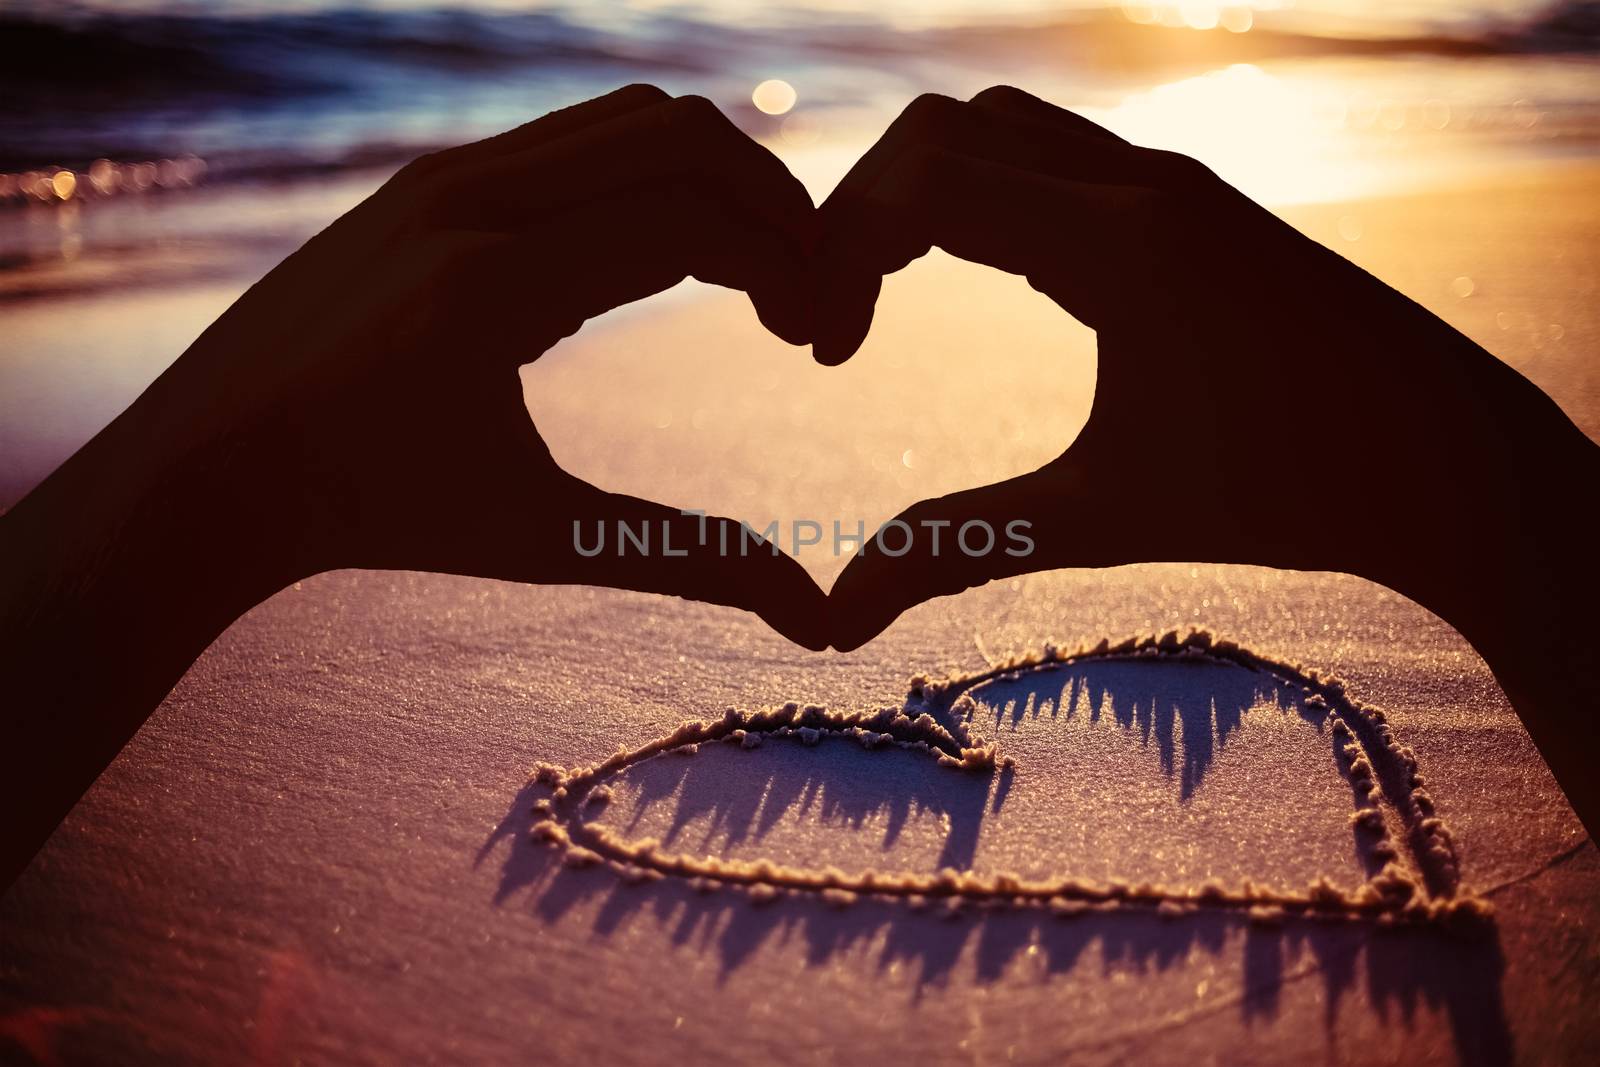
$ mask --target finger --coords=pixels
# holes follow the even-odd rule
[[[684,514],[678,509],[620,494],[608,493],[573,478],[563,504],[564,526],[540,581],[593,585],[677,596],[752,611],[783,636],[812,650],[827,649],[830,635],[828,598],[794,558],[781,552],[747,526],[730,519]]]
[[[437,487],[431,498],[405,523],[374,521],[363,514],[358,492],[328,502],[331,512],[343,515],[341,534],[360,566],[435,571],[529,583],[591,585],[669,595],[750,610],[786,638],[813,650],[827,649],[831,633],[827,597],[794,558],[782,553],[749,527],[729,519],[682,513],[679,509],[599,489],[559,469],[529,418],[514,377],[481,391],[474,414],[485,449],[480,463],[432,471],[430,449],[418,452],[417,482]]]
[[[647,84],[631,84],[601,96],[553,111],[511,130],[474,142],[427,154],[415,160],[400,172],[403,178],[421,180],[436,176],[443,171],[464,166],[474,166],[497,157],[551,142],[589,126],[672,99],[665,91]]]
[[[1086,119],[1007,86],[986,89],[967,104],[939,94],[926,94],[913,101],[838,185],[824,204],[824,210],[859,208],[860,202],[903,153],[920,147],[943,147],[960,153],[1080,181],[1148,185],[1161,174],[1150,166],[1153,153],[1128,143]]]
[[[1003,163],[1014,168],[1084,182],[1118,184],[1155,184],[1160,169],[1149,166],[1145,154],[1091,123],[1015,90],[999,87],[978,95],[982,103],[966,104],[932,93],[913,101],[838,186],[818,212],[822,232],[817,267],[820,276],[818,333],[814,356],[829,366],[848,358],[866,336],[879,286],[872,267],[876,263],[898,269],[927,248],[899,248],[872,200],[872,190],[909,155],[942,147],[966,156]],[[896,255],[884,257],[886,246],[896,248]]]
[[[343,232],[366,225],[379,225],[386,229],[398,216],[412,220],[420,213],[416,201],[418,190],[426,190],[448,171],[470,169],[498,156],[548,143],[581,129],[672,98],[663,91],[647,84],[629,85],[603,96],[552,112],[512,130],[480,141],[427,154],[404,166],[381,191],[347,215],[328,233]],[[262,281],[264,291],[280,291],[285,280],[274,273]],[[321,245],[326,239],[320,236],[314,240]]]
[[[1056,126],[1065,132],[1126,145],[1130,144],[1111,131],[1078,114],[1051,104],[1018,88],[1005,85],[997,85],[982,90],[971,99],[973,105],[1044,124]]]
[[[814,208],[808,192],[775,155],[748,137],[705,98],[688,96],[633,110],[547,143],[442,173],[435,182],[426,208],[440,225],[488,229],[528,228],[562,210],[662,183],[693,179],[717,188],[804,250],[814,239]]]
[[[911,102],[843,178],[818,209],[817,220],[820,235],[816,263],[817,322],[812,354],[818,362],[831,367],[847,361],[857,350],[869,331],[884,271],[876,268],[883,256],[862,255],[863,251],[880,246],[884,236],[881,221],[865,202],[863,197],[901,150],[918,140],[918,131],[933,121],[932,113],[956,103],[953,99],[926,93]]]
[[[700,183],[680,181],[570,211],[538,228],[540,257],[529,273],[539,279],[540,303],[558,315],[550,324],[549,344],[576,331],[584,321],[614,308],[661,292],[688,278],[747,292],[765,328],[792,344],[809,341],[812,315],[808,268],[795,247],[733,200]]]
[[[1170,213],[1163,193],[1137,186],[1101,185],[1056,178],[940,149],[920,148],[900,154],[866,197],[881,219],[879,239],[871,250],[862,250],[868,265],[889,274],[934,245],[960,258],[1026,277],[1034,287],[1047,294],[1086,324],[1098,328],[1114,320],[1146,312],[1159,295],[1150,292],[1150,273],[1159,262]]]
[[[1136,146],[1089,119],[1009,86],[994,86],[975,95],[971,105],[995,119],[1007,135],[990,140],[988,144],[946,142],[947,147],[1014,166],[1034,168],[1059,177],[1113,184],[1141,185],[1164,190],[1184,190],[1215,179],[1213,174],[1195,159],[1176,152]]]
[[[889,522],[851,559],[829,593],[835,649],[849,651],[869,641],[911,607],[937,597],[955,594],[997,579],[1056,568],[1118,565],[1138,559],[1143,539],[1124,501],[1096,488],[1084,463],[1068,462],[1069,456],[1036,472],[996,484],[918,503]]]
[[[430,200],[443,223],[467,228],[526,231],[542,247],[588,248],[613,257],[582,274],[557,260],[565,279],[600,280],[610,270],[630,278],[676,267],[683,256],[651,239],[670,228],[691,253],[705,243],[707,255],[717,255],[729,231],[698,233],[684,227],[684,219],[668,220],[666,228],[644,214],[669,208],[684,188],[725,202],[740,225],[772,250],[768,255],[787,264],[808,255],[814,232],[814,210],[808,193],[777,158],[746,136],[703,98],[687,97],[633,111],[548,145],[499,157],[480,166],[455,169],[436,183]],[[777,287],[714,279],[747,290],[767,328],[793,344],[810,342],[815,300],[810,274]],[[655,245],[660,262],[641,264],[617,259],[629,245]],[[648,287],[608,305],[587,305],[584,318],[659,289]],[[570,221],[586,208],[589,230],[571,234]],[[643,226],[642,240],[631,241],[628,227]],[[550,228],[566,225],[566,242]],[[678,270],[672,281],[678,280],[696,271]]]

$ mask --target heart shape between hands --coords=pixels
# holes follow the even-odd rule
[[[916,99],[817,208],[784,164],[742,135],[705,100],[662,102],[628,120],[645,141],[622,139],[558,192],[582,197],[594,182],[629,184],[573,226],[559,223],[546,234],[565,253],[556,269],[582,278],[554,343],[588,317],[669,287],[687,276],[747,292],[765,328],[831,366],[850,359],[869,331],[881,280],[937,246],[957,258],[1019,276],[1097,333],[1099,359],[1090,418],[1069,451],[1030,474],[918,503],[890,524],[974,533],[988,551],[943,551],[931,535],[895,548],[869,537],[826,596],[792,558],[756,552],[731,562],[717,551],[732,522],[710,536],[691,519],[670,528],[674,547],[695,541],[685,560],[566,553],[561,573],[533,577],[669,593],[753,610],[782,634],[810,648],[855,649],[920,602],[1025,572],[1172,559],[1162,533],[1175,513],[1187,517],[1184,558],[1393,577],[1395,546],[1381,534],[1304,525],[1287,537],[1252,520],[1259,485],[1362,479],[1358,511],[1450,514],[1456,489],[1441,480],[1429,499],[1418,499],[1419,477],[1369,478],[1408,455],[1418,471],[1460,467],[1437,429],[1412,417],[1434,388],[1427,357],[1400,369],[1371,343],[1373,336],[1430,337],[1436,322],[1235,191],[1191,158],[1132,145],[1088,121],[1010,87],[995,87],[964,103],[933,95]],[[1310,437],[1289,448],[1262,448],[1258,413],[1288,395],[1317,395],[1330,410],[1363,411],[1384,424],[1383,433]],[[633,514],[676,524],[679,516],[658,504],[601,494],[586,484],[575,487],[553,524]],[[1214,459],[1201,477],[1175,457],[1175,438],[1187,452]],[[581,151],[564,140],[540,160],[555,170]],[[645,155],[672,152],[688,178]],[[681,200],[659,198],[675,181],[689,188]]]
[[[783,163],[740,131],[708,101],[636,85],[546,116],[501,135],[420,158],[259,283],[186,356],[170,391],[189,407],[197,397],[231,396],[195,435],[227,442],[231,481],[257,487],[238,507],[251,517],[274,493],[295,505],[264,585],[344,566],[439,571],[534,583],[576,583],[674,595],[751,610],[784,636],[813,649],[859,647],[917,602],[1029,570],[1135,562],[1160,548],[1138,542],[1151,520],[1149,502],[1122,505],[1127,468],[1152,450],[1133,420],[1096,417],[1110,406],[1180,431],[1193,423],[1192,389],[1173,390],[1161,373],[1126,381],[1141,358],[1164,348],[1144,324],[1131,353],[1101,330],[1102,362],[1089,424],[1066,457],[1019,479],[921,504],[899,518],[908,527],[948,522],[957,541],[972,522],[1000,531],[1001,550],[941,554],[926,538],[898,553],[869,539],[826,596],[792,556],[746,547],[740,523],[692,516],[657,502],[604,491],[560,468],[507,377],[594,317],[673,287],[686,277],[747,292],[764,327],[830,366],[848,359],[868,333],[882,279],[937,246],[957,257],[1024,277],[1096,330],[1126,314],[1153,261],[1169,266],[1186,254],[1127,241],[1149,227],[1166,160],[1015,89],[988,89],[967,103],[926,95],[906,109],[819,208]],[[1067,528],[1067,502],[1081,509],[1090,481],[1104,489],[1090,504],[1117,518],[1085,533]],[[582,526],[616,529],[611,547],[585,552],[574,532]],[[1014,522],[1034,528],[1037,552],[1006,551]],[[623,550],[623,532],[651,531],[655,549]],[[1216,214],[1210,203],[1182,205],[1184,218]],[[241,362],[256,374],[248,391],[234,384]],[[1163,503],[1181,502],[1184,486],[1161,486]],[[1219,524],[1195,512],[1202,537]]]
[[[1055,264],[1056,248],[1041,247],[1041,230],[1059,232],[1067,223],[1083,227],[1085,209],[1106,208],[1109,216],[1139,192],[1119,187],[1109,195],[1098,186],[1060,213],[1061,184],[1040,177],[1030,196],[1008,198],[1011,217],[997,217],[993,209],[1010,182],[1034,180],[1032,170],[1011,172],[1007,163],[1057,173],[1067,158],[1072,172],[1100,180],[1125,179],[1134,148],[1100,128],[1017,90],[996,87],[965,104],[932,95],[915,101],[854,167],[822,205],[806,213],[793,208],[793,179],[781,164],[740,170],[738,199],[785,204],[769,213],[798,263],[755,267],[748,249],[738,255],[706,254],[727,261],[694,277],[746,290],[764,327],[791,344],[811,343],[817,362],[832,366],[850,359],[870,329],[881,280],[937,246],[961,258],[1023,275],[1088,324],[1111,317],[1104,280]],[[1006,551],[1005,536],[979,556],[914,546],[905,552],[875,551],[870,537],[827,595],[790,559],[739,566],[737,574],[703,557],[708,530],[685,523],[664,535],[680,548],[687,536],[701,547],[686,560],[659,560],[680,574],[628,575],[629,584],[753,609],[778,631],[807,647],[850,650],[866,642],[914,604],[1029,570],[1138,559],[1139,548],[1121,545],[1086,556],[1080,544],[1069,562],[1050,538],[1037,551]],[[948,521],[955,537],[971,522],[1001,532],[1015,522],[1048,528],[1058,509],[1060,461],[1031,476],[920,503],[892,521],[911,528]],[[1130,263],[1101,258],[1099,265],[1126,273]],[[725,529],[710,534],[712,545],[731,543]],[[1089,234],[1091,250],[1101,252],[1104,234]],[[1140,157],[1139,168],[1150,169],[1158,153]],[[1070,471],[1068,480],[1082,482],[1082,471]],[[590,575],[601,561],[587,559]]]

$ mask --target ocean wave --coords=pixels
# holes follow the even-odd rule
[[[699,85],[720,75],[773,65],[826,67],[837,96],[848,96],[852,80],[901,75],[908,83],[931,62],[993,68],[999,78],[1034,66],[1054,72],[1071,67],[1085,78],[1130,72],[1156,74],[1167,68],[1317,56],[1494,56],[1588,54],[1600,51],[1600,0],[1564,0],[1523,21],[1456,21],[1439,30],[1398,33],[1384,23],[1315,30],[1294,12],[1260,12],[1249,33],[1204,32],[1136,24],[1115,8],[1080,10],[1033,22],[948,24],[909,29],[870,16],[775,10],[735,26],[683,10],[601,17],[576,9],[539,10],[375,8],[197,13],[189,9],[133,13],[85,5],[37,5],[0,13],[0,93],[9,103],[0,123],[0,170],[188,152],[279,158],[300,138],[314,140],[313,163],[403,155],[414,147],[402,116],[457,107],[474,87],[560,85],[559,96],[637,79]],[[333,118],[317,128],[316,115],[343,115],[344,131],[335,135]]]
[[[0,90],[15,99],[45,102],[58,107],[158,100],[174,95],[204,100],[295,93],[315,93],[355,87],[377,67],[409,67],[467,74],[538,63],[609,64],[657,69],[703,69],[703,59],[693,55],[694,42],[610,36],[556,12],[496,13],[466,10],[400,11],[356,10],[255,15],[122,14],[73,10],[71,15],[0,14],[0,38],[6,42],[7,62],[0,66]]]
[[[1562,0],[1519,22],[1490,19],[1451,23],[1431,32],[1389,33],[1384,22],[1341,22],[1343,32],[1315,31],[1295,13],[1260,12],[1251,33],[1202,32],[1131,23],[1117,7],[1082,10],[1039,21],[984,22],[909,30],[865,17],[794,16],[736,26],[681,12],[603,22],[575,10],[513,11],[469,8],[405,9],[362,8],[234,14],[126,13],[59,4],[0,13],[0,38],[6,42],[7,62],[0,66],[0,89],[69,102],[77,92],[121,87],[136,96],[205,92],[253,96],[264,92],[315,91],[358,81],[371,64],[465,73],[550,62],[696,71],[713,69],[731,53],[769,45],[846,55],[926,54],[956,46],[1030,46],[1065,39],[1082,45],[1089,58],[1106,55],[1099,46],[1129,46],[1129,61],[1161,62],[1163,38],[1188,42],[1198,51],[1237,51],[1265,55],[1413,53],[1448,54],[1600,52],[1600,0]]]

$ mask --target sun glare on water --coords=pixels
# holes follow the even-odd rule
[[[1344,129],[1344,102],[1337,86],[1305,78],[1277,76],[1247,64],[1238,64],[1127,95],[1119,104],[1091,116],[1135,143],[1182,152],[1196,157],[1258,200],[1279,203],[1340,199],[1369,193],[1376,179],[1369,161],[1362,158]]]

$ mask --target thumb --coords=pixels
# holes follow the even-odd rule
[[[732,519],[693,513],[621,494],[610,493],[575,479],[567,498],[565,530],[558,533],[543,581],[593,585],[665,594],[752,611],[783,636],[814,651],[829,647],[828,599],[801,565],[745,524]]]
[[[1126,512],[1092,487],[1081,466],[1063,459],[1038,470],[1000,483],[919,502],[889,522],[849,562],[829,594],[834,621],[833,646],[848,652],[871,640],[908,609],[936,597],[956,594],[997,579],[1065,567],[1111,566],[1137,558],[1117,517]]]

